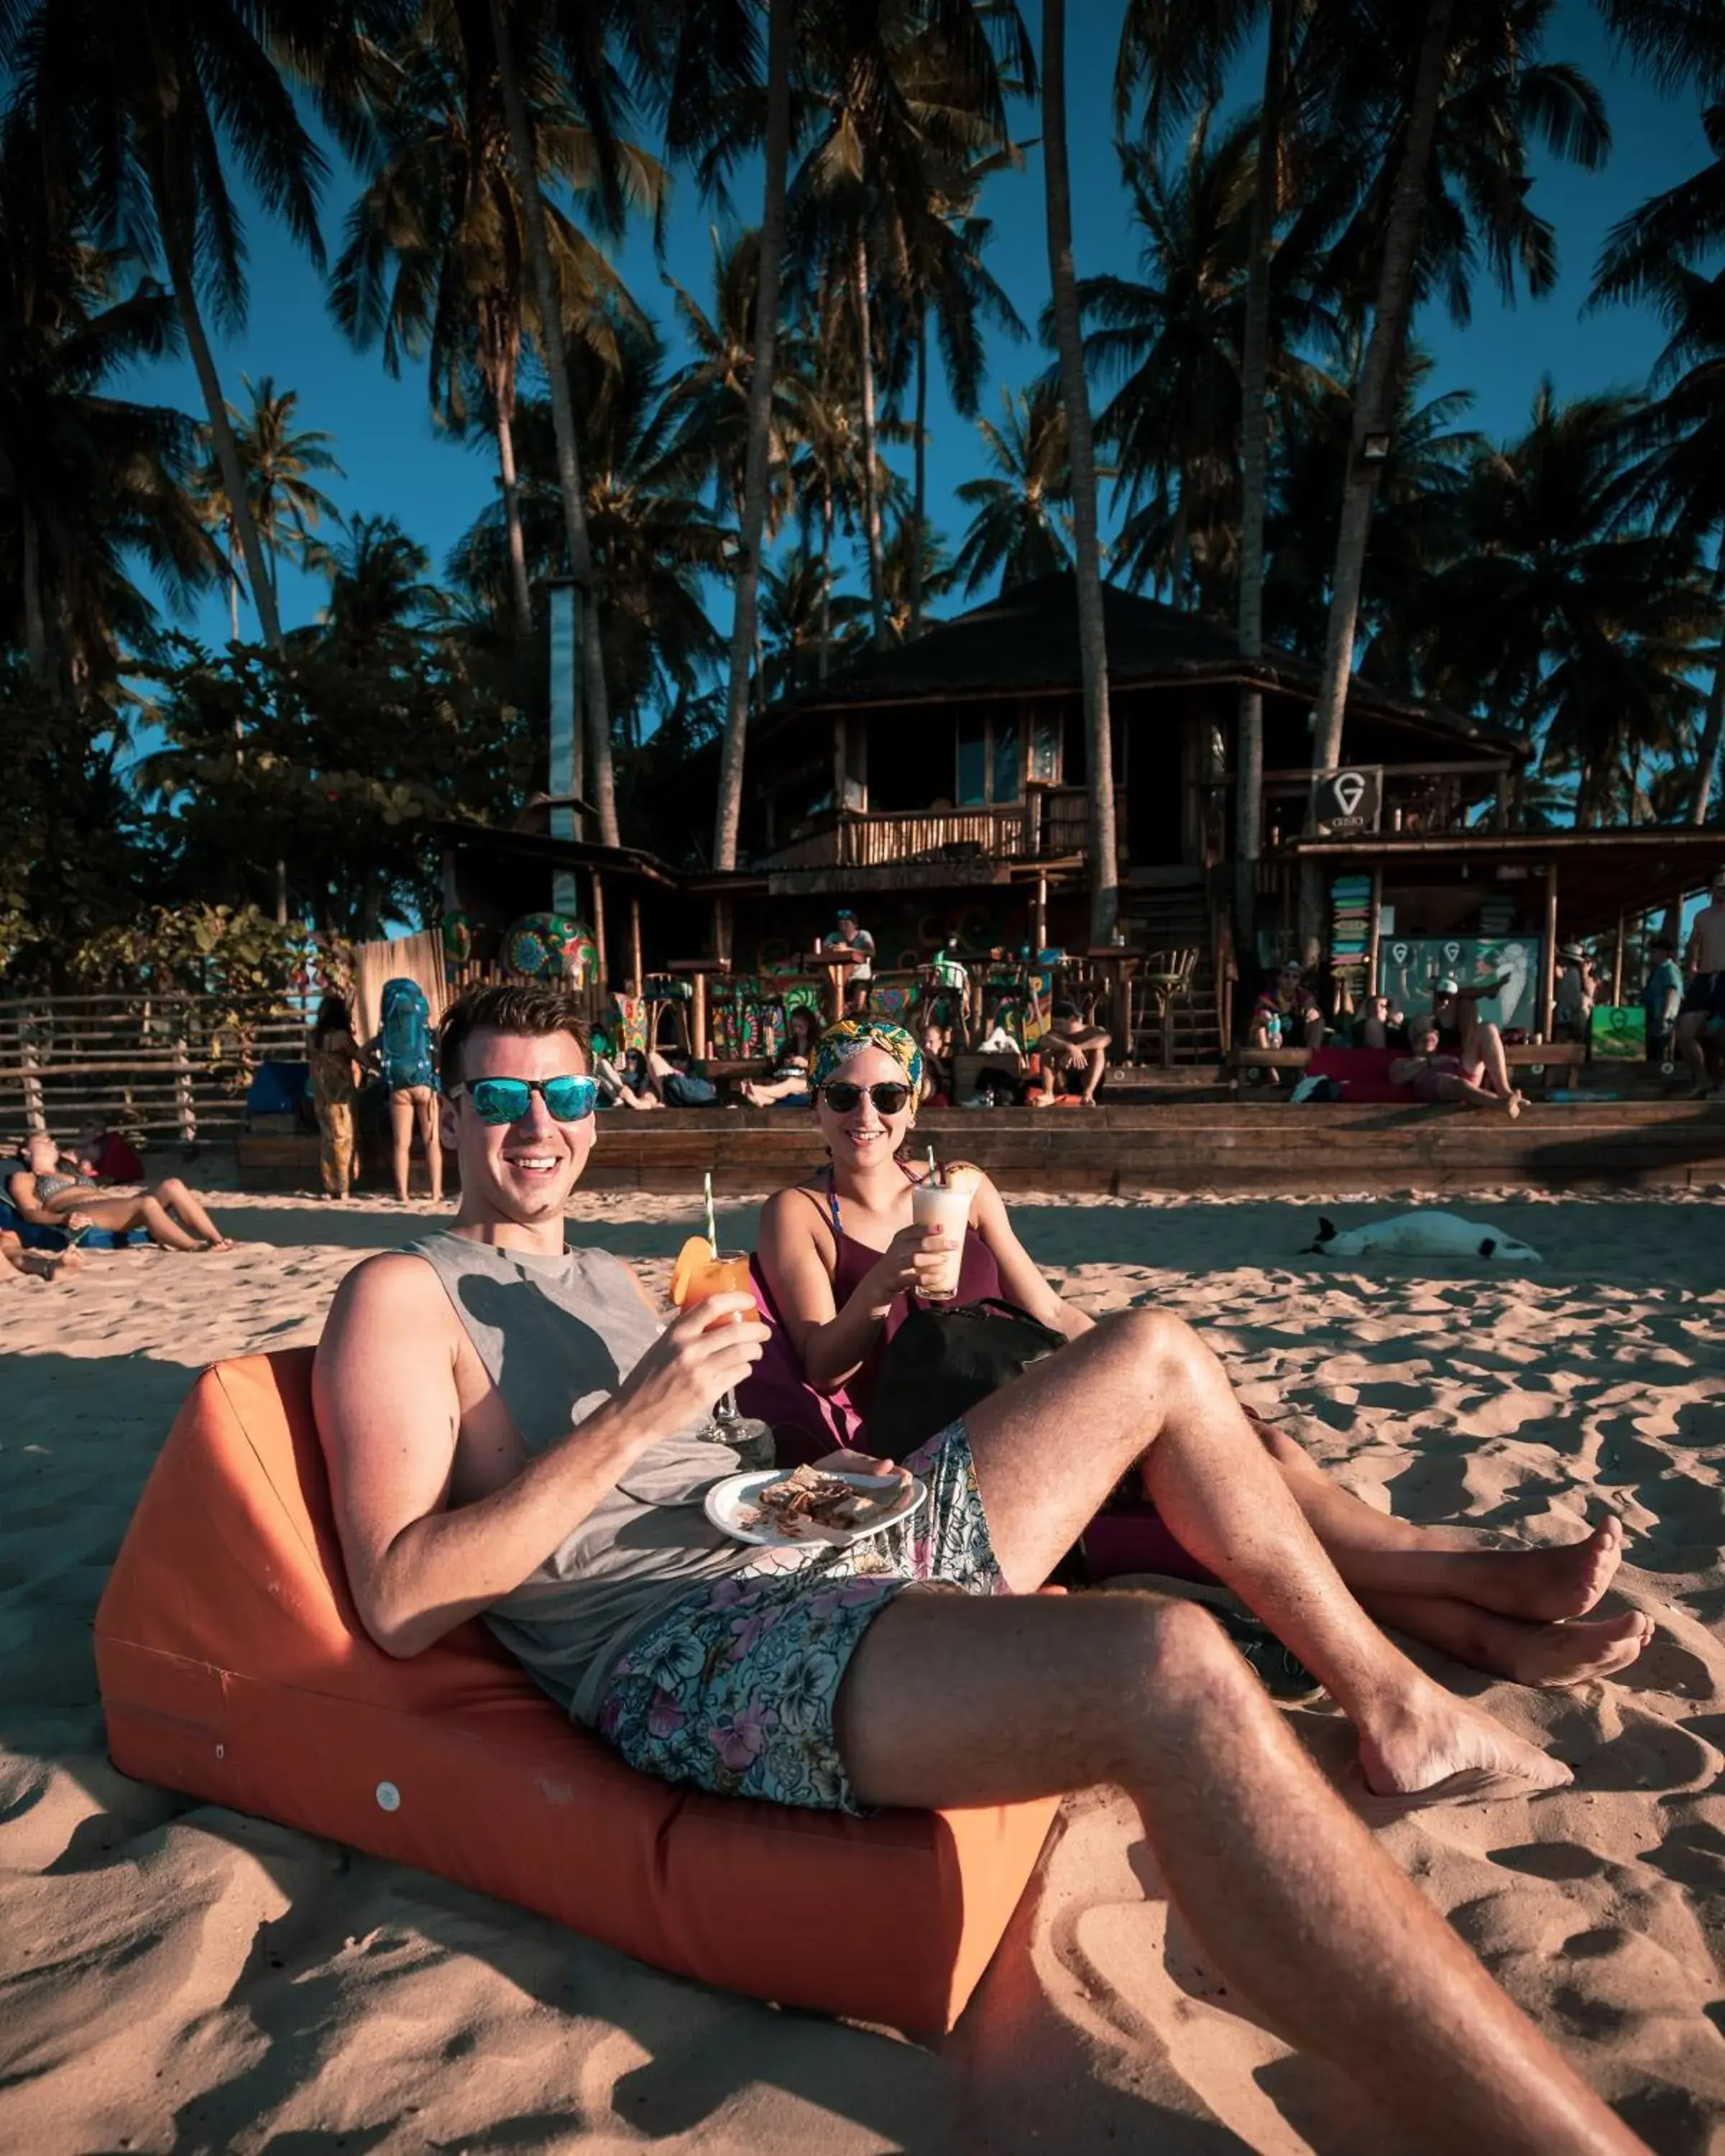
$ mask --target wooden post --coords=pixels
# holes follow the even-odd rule
[[[1368,1000],[1376,993],[1380,947],[1383,891],[1382,867],[1373,870],[1367,950],[1364,997]]]
[[[1611,999],[1614,1006],[1622,1005],[1625,957],[1625,918],[1620,911],[1617,918],[1614,950]]]
[[[194,1095],[189,1065],[190,1048],[187,1038],[182,1034],[174,1040],[173,1050],[177,1066],[175,1082],[176,1109],[182,1142],[188,1146],[195,1142],[197,1129]]]
[[[643,963],[640,901],[638,894],[632,892],[629,901],[630,972],[628,993],[635,997],[642,995],[644,976]]]
[[[1034,949],[1033,952],[1033,961],[1039,957],[1041,951],[1048,947],[1047,906],[1048,898],[1048,884],[1046,873],[1040,873],[1037,880],[1034,906]]]
[[[23,1070],[23,1088],[26,1126],[31,1133],[39,1133],[47,1129],[42,1085],[39,1077],[34,1075],[39,1065],[33,1024],[27,1008],[20,1012],[19,1034],[21,1064]]]
[[[691,1016],[692,1055],[696,1060],[705,1060],[707,1055],[707,977],[705,970],[697,970],[693,976]]]
[[[596,869],[592,875],[593,923],[593,937],[597,955],[597,973],[593,987],[602,994],[606,991],[608,977],[604,898],[602,879]]]
[[[1548,1042],[1553,1039],[1554,1017],[1555,965],[1558,935],[1558,870],[1555,857],[1546,863],[1545,918],[1541,959],[1540,989],[1542,1039]]]

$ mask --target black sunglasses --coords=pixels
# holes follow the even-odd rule
[[[588,1075],[566,1075],[542,1081],[509,1078],[485,1078],[448,1087],[449,1098],[457,1098],[465,1093],[470,1098],[480,1121],[492,1127],[507,1126],[524,1118],[529,1112],[532,1095],[537,1093],[543,1098],[548,1114],[560,1124],[582,1121],[593,1112],[597,1092],[596,1081]]]
[[[828,1104],[836,1112],[845,1115],[857,1107],[865,1091],[877,1111],[885,1117],[901,1113],[911,1096],[911,1088],[902,1082],[882,1081],[865,1088],[852,1081],[829,1081],[820,1089]]]

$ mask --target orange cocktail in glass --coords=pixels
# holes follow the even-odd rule
[[[716,1250],[705,1237],[686,1240],[675,1263],[670,1291],[672,1303],[680,1310],[693,1306],[721,1293],[751,1293],[750,1258],[747,1253]],[[735,1449],[744,1467],[769,1468],[774,1464],[773,1439],[769,1425],[740,1416],[733,1392],[728,1391],[716,1404],[703,1435]],[[716,1323],[742,1322],[742,1312],[719,1319]]]

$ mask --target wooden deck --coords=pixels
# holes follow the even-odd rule
[[[980,1164],[1005,1190],[1131,1194],[1158,1190],[1440,1192],[1448,1188],[1617,1185],[1678,1187],[1725,1182],[1725,1104],[1602,1101],[1530,1106],[1518,1120],[1457,1108],[1338,1103],[1293,1106],[1273,1097],[1245,1101],[1174,1101],[1085,1111],[929,1111],[920,1119],[913,1146]],[[708,1170],[720,1191],[765,1191],[810,1175],[824,1158],[810,1119],[800,1113],[711,1109],[603,1117],[583,1188],[696,1191]],[[239,1141],[239,1164],[246,1188],[291,1189],[316,1187],[316,1140],[251,1135]]]

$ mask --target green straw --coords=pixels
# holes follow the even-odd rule
[[[711,1170],[704,1175],[706,1208],[706,1233],[711,1249],[716,1260],[718,1254],[718,1246]]]

